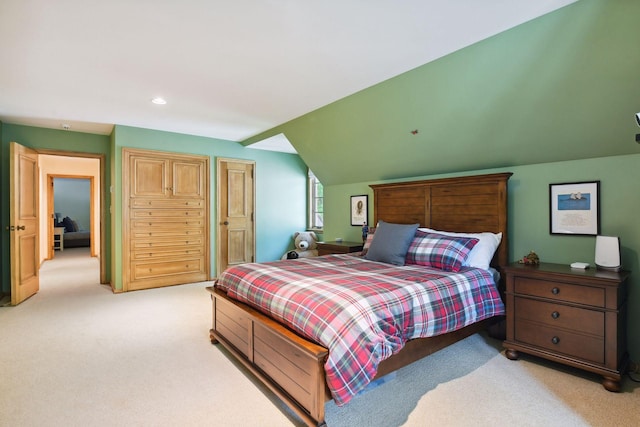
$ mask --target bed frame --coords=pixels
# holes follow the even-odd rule
[[[213,326],[210,332],[211,343],[221,344],[240,362],[310,426],[324,426],[324,405],[331,397],[326,383],[323,365],[328,354],[327,349],[298,335],[287,328],[247,305],[228,298],[225,293],[210,286],[212,300]],[[496,268],[508,264],[507,207],[507,182],[512,173],[496,174],[372,185],[374,196],[374,225],[380,220],[396,223],[418,223],[422,226],[441,230],[469,232],[503,232],[503,238],[491,264]],[[409,341],[400,352],[380,364],[376,378],[381,377],[486,328],[496,321],[494,317],[448,334]]]

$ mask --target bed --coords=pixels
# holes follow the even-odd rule
[[[88,230],[81,230],[78,225],[78,222],[67,216],[59,224],[65,228],[65,231],[63,235],[64,245],[65,248],[85,247],[91,247],[91,232]]]
[[[406,340],[382,349],[383,356],[375,355],[374,369],[366,372],[365,379],[347,377],[345,389],[336,389],[336,377],[351,371],[368,370],[332,361],[334,354],[349,348],[353,343],[345,342],[337,351],[332,342],[343,340],[339,332],[327,341],[319,328],[291,325],[285,318],[291,307],[284,307],[279,315],[254,304],[277,289],[292,293],[301,276],[307,276],[315,286],[301,285],[308,287],[324,287],[326,277],[316,276],[310,271],[328,270],[349,286],[362,285],[377,274],[403,275],[408,282],[423,283],[414,277],[420,270],[419,266],[411,265],[399,268],[370,258],[370,253],[362,255],[331,255],[310,259],[263,263],[258,270],[256,265],[243,265],[225,271],[213,287],[207,288],[211,292],[213,321],[210,337],[213,344],[220,343],[254,375],[270,389],[309,425],[324,425],[324,403],[332,398],[339,404],[347,404],[351,396],[372,380],[381,377],[466,337],[487,328],[501,318],[503,311],[487,311],[484,316],[474,315],[457,326],[445,330],[425,325],[435,336],[414,339],[415,327],[411,323],[411,334],[402,333]],[[508,262],[507,209],[507,182],[511,173],[496,174],[374,185],[374,224],[385,225],[376,231],[375,240],[388,225],[414,224],[433,241],[433,230],[466,233],[501,233],[501,239],[491,261],[491,267],[497,269]],[[251,279],[270,269],[276,269],[285,281],[252,297],[245,289],[228,284],[235,280],[271,283],[271,278]],[[490,281],[489,270],[458,265],[459,270],[450,272],[455,276],[466,274],[483,276],[482,280]],[[303,299],[295,302],[294,292],[285,301],[280,294],[278,302],[295,303],[298,309],[313,306]],[[346,270],[352,270],[357,280],[352,283],[345,278],[351,274]],[[453,240],[461,242],[470,239],[456,236]],[[327,307],[327,300],[318,302],[318,306]],[[440,275],[430,267],[428,275]],[[294,271],[282,270],[290,263]],[[346,390],[350,384],[357,384],[352,390]],[[394,282],[388,286],[398,289]],[[436,280],[445,280],[444,274]],[[381,286],[378,280],[373,286]],[[323,294],[331,287],[323,288]],[[493,299],[490,305],[498,305]],[[497,299],[494,291],[491,298]]]

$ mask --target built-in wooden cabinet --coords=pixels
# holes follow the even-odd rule
[[[209,280],[209,157],[141,150],[123,149],[123,188],[125,208],[123,218],[124,241],[123,254],[123,290],[134,290]]]

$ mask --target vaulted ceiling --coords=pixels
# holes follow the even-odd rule
[[[576,0],[455,0],[330,0],[324,1],[290,0],[255,1],[181,0],[98,1],[84,0],[3,0],[0,5],[0,121],[5,122],[107,134],[118,124],[241,141],[328,104],[571,3]],[[167,105],[151,104],[153,97],[164,97]]]
[[[247,144],[277,135],[285,135],[306,163],[325,185],[356,183],[540,164],[614,156],[640,153],[635,115],[640,109],[640,87],[638,83],[640,26],[636,25],[640,4],[637,0],[581,0],[573,4],[500,33],[313,111],[243,142]],[[577,179],[603,179],[608,171],[584,170]]]

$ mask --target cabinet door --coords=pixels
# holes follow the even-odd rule
[[[204,199],[204,190],[205,168],[203,160],[183,161],[172,161],[172,196],[176,197],[193,199],[195,198],[200,199]]]
[[[161,159],[136,155],[130,156],[130,166],[131,176],[129,177],[130,193],[130,197],[166,197],[168,189],[167,183],[169,162],[168,160]]]

